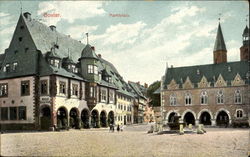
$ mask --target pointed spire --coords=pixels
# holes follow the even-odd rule
[[[226,46],[224,40],[223,34],[221,28],[220,21],[219,23],[217,33],[217,34],[214,47],[214,51],[216,51],[220,50],[227,51],[226,48]]]

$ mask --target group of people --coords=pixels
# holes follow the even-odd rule
[[[120,132],[121,131],[122,133],[123,129],[123,125],[122,124],[120,125],[118,124],[116,128],[117,132]],[[108,131],[114,132],[115,129],[115,125],[114,124],[110,124],[110,130]]]

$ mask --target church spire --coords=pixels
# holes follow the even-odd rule
[[[220,50],[227,51],[226,48],[226,46],[224,40],[223,34],[221,28],[220,21],[219,23],[217,33],[217,34],[214,47],[214,51],[216,51]]]
[[[216,37],[215,42],[213,53],[214,55],[214,64],[223,63],[227,62],[227,51],[226,46],[225,44],[223,35],[220,23],[220,17],[219,19],[219,23]]]

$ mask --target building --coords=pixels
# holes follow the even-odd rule
[[[147,84],[141,85],[140,82],[134,83],[136,82],[129,81],[128,83],[133,90],[134,96],[135,97],[134,102],[133,110],[134,116],[134,123],[142,123],[144,122],[144,118],[145,114],[147,101],[146,94],[146,90],[148,86]]]
[[[161,83],[161,106],[158,110],[162,112],[163,120],[165,124],[171,121],[173,116],[176,115],[181,116],[180,120],[186,123],[195,125],[200,124],[216,126],[222,125],[224,126],[233,125],[249,125],[249,120],[248,122],[250,112],[249,101],[250,103],[249,80],[250,75],[249,66],[249,29],[247,25],[242,34],[243,43],[240,49],[240,61],[231,62],[227,62],[227,51],[220,23],[219,23],[213,52],[214,60],[214,64],[179,67],[167,67]]]
[[[86,45],[66,35],[59,33],[53,25],[49,27],[32,18],[30,13],[27,12],[20,15],[10,45],[0,57],[0,121],[2,130],[15,129],[47,129],[55,127],[60,128],[66,128],[69,126],[73,128],[78,128],[80,123],[84,128],[95,127],[106,127],[110,124],[129,123],[133,123],[133,110],[134,95],[130,86],[123,79],[114,66],[114,65],[102,58],[102,56],[95,53],[95,48],[88,43]]]

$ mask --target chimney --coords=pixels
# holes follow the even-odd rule
[[[144,83],[144,87],[147,88],[148,88],[148,84],[146,83]]]
[[[101,58],[102,58],[101,54],[98,54],[98,57]]]
[[[52,25],[50,26],[49,26],[52,31],[55,31],[56,30],[56,26]]]
[[[95,47],[93,46],[91,46],[91,48],[94,52],[95,51]]]
[[[25,12],[24,14],[23,12],[24,17],[28,20],[31,20],[31,14],[29,12]]]
[[[173,65],[171,65],[171,68],[173,68]]]
[[[140,85],[140,81],[138,81],[137,84]]]

